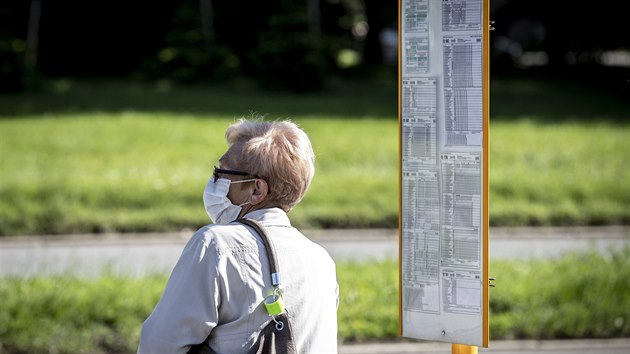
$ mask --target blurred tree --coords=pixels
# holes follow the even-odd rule
[[[240,74],[260,78],[262,84],[299,90],[318,89],[330,73],[350,73],[369,74],[383,63],[383,48],[379,37],[383,29],[396,29],[398,2],[393,0],[271,0],[263,2],[240,0],[149,0],[123,1],[41,0],[41,21],[36,49],[29,47],[27,37],[31,0],[2,0],[0,6],[0,91],[18,90],[23,82],[26,51],[37,54],[37,71],[48,76],[97,76],[126,75],[141,68],[148,77],[166,77],[181,81],[214,80]],[[626,65],[630,54],[630,37],[625,34],[626,12],[620,10],[619,2],[603,0],[595,4],[584,0],[548,2],[541,0],[491,0],[490,5],[496,29],[491,36],[493,74],[538,70],[553,74],[580,71],[580,74],[598,77],[603,72],[613,80],[628,80],[628,66],[610,67],[609,52],[623,50],[614,63]]]
[[[492,45],[491,69],[493,75],[526,75],[530,77],[536,76],[548,79],[560,79],[583,83],[625,99],[630,98],[630,38],[627,34],[626,21],[627,13],[620,8],[620,3],[609,0],[603,0],[596,3],[583,0],[549,2],[541,0],[495,0],[491,2],[492,8],[491,19],[495,21],[495,31],[491,34]]]
[[[230,47],[219,44],[217,37],[218,32],[215,27],[215,14],[214,3],[209,0],[184,0],[179,3],[171,21],[171,26],[167,33],[162,47],[155,51],[154,55],[145,62],[141,70],[143,76],[153,79],[169,79],[180,82],[195,82],[225,80],[239,72],[241,63],[238,57]]]
[[[239,60],[241,72],[247,75],[255,75],[257,71],[257,65],[251,59],[251,53],[258,47],[258,35],[270,29],[268,24],[270,16],[280,10],[277,5],[276,0],[268,1],[229,0],[231,1],[213,1],[213,7],[214,19],[213,21],[217,44],[229,48]]]
[[[290,0],[276,0],[273,5],[267,2],[267,6],[274,7],[273,13],[267,18],[266,29],[258,33],[257,47],[251,54],[252,61],[256,64],[256,74],[262,87],[269,89],[288,89],[300,92],[318,90],[322,88],[328,71],[328,65],[325,54],[325,43],[317,31],[313,31],[312,23],[310,26],[308,17],[309,11],[307,1],[298,2]]]
[[[622,49],[630,50],[630,38],[627,34],[626,21],[627,13],[619,10],[617,2],[609,0],[600,1],[596,4],[591,1],[582,0],[549,2],[542,0],[493,0],[491,4],[491,19],[496,21],[496,29],[493,34],[495,56],[506,55],[512,59],[513,68],[522,67],[523,53],[535,51],[544,53],[545,63],[552,71],[560,70],[578,64],[600,65],[598,57],[605,51]],[[500,61],[505,64],[509,62]]]
[[[322,5],[322,30],[328,43],[329,55],[336,69],[336,73],[346,75],[369,76],[371,72],[385,64],[391,64],[383,59],[383,53],[382,32],[387,29],[397,33],[397,1],[343,0],[325,0]],[[393,64],[395,68],[395,58]]]
[[[22,90],[23,86],[24,62],[24,54],[26,50],[26,34],[30,2],[26,1],[9,1],[0,3],[0,93],[5,92],[13,92]]]
[[[119,0],[97,1],[65,0],[46,1],[42,2],[38,49],[38,67],[41,72],[50,76],[96,76],[125,75],[138,68],[163,39],[165,33],[176,3],[168,0],[143,0],[129,1]]]
[[[365,0],[366,20],[369,27],[365,39],[365,63],[373,65],[378,65],[383,64],[382,46],[380,32],[387,28],[392,28],[397,29],[398,7],[396,0]]]

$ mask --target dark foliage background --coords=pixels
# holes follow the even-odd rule
[[[398,0],[272,0],[268,1],[224,0],[87,1],[73,0],[4,0],[0,5],[0,90],[6,92],[30,88],[41,77],[89,77],[120,76],[146,80],[165,79],[183,83],[216,82],[242,77],[255,78],[263,88],[302,91],[325,89],[327,77],[335,76],[367,77],[386,74],[395,81],[396,65],[384,55],[387,48],[379,37],[384,29],[396,29],[398,20]],[[491,19],[495,21],[492,37],[492,74],[496,76],[517,75],[551,77],[587,81],[617,94],[629,93],[630,41],[625,24],[626,11],[620,11],[618,2],[607,0],[595,3],[583,1],[495,0],[491,2]]]

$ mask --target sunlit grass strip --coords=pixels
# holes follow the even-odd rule
[[[527,120],[513,122],[500,122],[491,126],[490,175],[490,212],[492,225],[583,225],[626,224],[630,223],[630,182],[630,125],[586,123],[535,124]]]
[[[202,191],[216,161],[226,149],[224,130],[233,120],[214,116],[135,113],[130,112],[118,114],[61,115],[40,118],[0,121],[0,167],[3,172],[0,176],[0,234],[126,231],[158,231],[198,227],[209,222],[202,205]],[[298,225],[321,226],[388,226],[396,215],[394,180],[397,172],[395,138],[397,125],[392,121],[372,119],[353,120],[298,117],[294,119],[310,134],[317,156],[315,180],[303,203],[292,212],[293,221]]]
[[[201,193],[213,166],[226,147],[223,136],[224,130],[233,119],[211,115],[122,112],[118,113],[62,114],[0,121],[0,235],[65,233],[165,231],[196,228],[208,222],[202,206]],[[496,226],[630,224],[630,176],[628,146],[630,126],[610,123],[594,124],[577,123],[537,124],[526,121],[507,122],[501,121],[491,124],[490,159],[490,222]],[[397,121],[381,119],[346,119],[339,117],[295,116],[294,120],[304,128],[311,137],[317,155],[316,175],[311,188],[303,200],[290,215],[296,225],[304,227],[396,227],[398,211],[397,202]]]

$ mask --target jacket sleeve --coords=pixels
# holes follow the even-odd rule
[[[186,353],[192,345],[199,344],[206,339],[218,322],[218,307],[220,299],[218,286],[217,255],[204,236],[202,230],[194,235],[185,247],[168,281],[162,297],[150,316],[144,322],[141,332],[138,353]]]

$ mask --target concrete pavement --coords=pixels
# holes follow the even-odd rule
[[[630,338],[621,338],[617,339],[594,339],[572,340],[512,340],[490,341],[490,348],[478,348],[478,353],[507,354],[565,354],[569,353],[586,354],[630,354]],[[452,353],[451,344],[447,343],[429,342],[401,340],[394,342],[386,342],[340,345],[338,354],[407,354],[412,353],[435,354],[443,354]]]
[[[150,273],[169,273],[177,260],[185,243],[192,234],[192,230],[172,233],[112,234],[52,236],[0,237],[0,276],[28,276],[70,273],[78,275],[95,276],[104,273],[140,276]],[[605,227],[555,228],[490,228],[490,259],[521,259],[557,257],[567,252],[579,250],[592,250],[603,252],[630,245],[630,227],[624,226]],[[398,257],[398,235],[396,230],[389,229],[305,230],[307,236],[327,249],[335,260],[354,260],[394,258]]]

